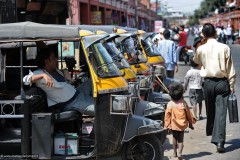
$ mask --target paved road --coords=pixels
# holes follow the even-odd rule
[[[185,134],[184,143],[183,158],[186,160],[240,160],[240,123],[232,123],[230,124],[228,120],[228,115],[227,118],[226,142],[225,146],[226,152],[222,154],[217,153],[215,145],[210,143],[211,137],[206,136],[205,129],[206,124],[205,103],[203,106],[203,115],[204,119],[199,121],[194,125],[195,129],[194,130],[186,129]],[[235,92],[240,102],[240,74],[238,74],[240,70],[240,45],[235,45],[230,46],[232,53],[234,64],[237,74],[237,81],[235,85]],[[164,160],[172,160],[177,159],[171,157],[173,152],[171,144],[172,144],[172,135],[168,135],[166,140],[164,144]],[[183,80],[185,74],[190,67],[180,63],[179,73],[176,74],[176,79]],[[188,92],[186,92],[184,96],[188,103]],[[190,45],[192,44],[193,36],[188,43]],[[240,114],[240,108],[238,112]]]

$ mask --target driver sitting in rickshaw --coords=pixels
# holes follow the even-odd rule
[[[82,83],[80,87],[76,89],[70,84],[68,82],[63,72],[57,69],[58,65],[57,58],[54,53],[54,51],[49,48],[43,48],[38,53],[36,57],[36,63],[38,67],[37,71],[31,72],[23,78],[24,85],[31,85],[32,83],[36,83],[36,86],[43,90],[46,93],[47,97],[48,106],[51,107],[53,106],[62,111],[72,110],[76,110],[85,115],[94,116],[94,101],[91,95],[91,87],[92,89],[91,79],[89,79],[83,83]]]

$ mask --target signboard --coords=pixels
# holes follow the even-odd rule
[[[62,57],[74,57],[74,42],[59,42],[58,45],[58,56],[61,57],[61,50],[62,52]]]
[[[163,21],[155,21],[155,25],[154,23],[155,29],[154,28],[155,32],[159,32],[159,29],[163,27]]]
[[[91,23],[94,24],[101,24],[102,22],[102,15],[101,11],[92,11],[91,14]]]

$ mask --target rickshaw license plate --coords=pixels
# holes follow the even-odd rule
[[[78,137],[76,133],[67,133],[67,135],[63,134],[55,135],[54,140],[54,154],[59,155],[63,155],[65,154],[65,150],[67,150],[67,155],[77,155],[78,153]],[[65,146],[65,141],[67,141],[67,146]]]

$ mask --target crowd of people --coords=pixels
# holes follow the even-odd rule
[[[234,93],[234,86],[236,79],[236,75],[229,46],[219,41],[218,28],[215,28],[211,23],[207,23],[202,26],[202,30],[194,40],[193,46],[195,54],[190,60],[191,68],[185,75],[183,84],[179,83],[174,83],[169,86],[169,94],[172,100],[168,103],[165,115],[165,128],[171,131],[173,138],[173,157],[178,157],[178,159],[182,159],[184,131],[187,127],[193,129],[194,119],[201,120],[202,118],[202,101],[205,100],[207,120],[206,127],[206,136],[212,136],[211,143],[215,144],[217,152],[221,153],[225,152],[224,146],[226,138],[226,126],[227,104],[227,99],[230,93]],[[186,45],[187,35],[183,26],[178,29],[173,29],[178,31],[170,38],[168,29],[163,30],[163,35],[166,40],[161,40],[158,47],[161,55],[167,59],[167,66],[172,65],[171,68],[166,68],[171,74],[166,75],[172,77],[173,75],[174,66],[176,72],[178,69],[178,57],[176,57],[176,62],[173,56],[178,56],[176,52],[178,47],[182,45]],[[189,107],[183,97],[184,92],[189,88],[189,100],[193,110],[193,114],[189,109]],[[228,29],[228,34],[224,35],[228,44],[231,39],[231,29]],[[173,43],[177,41],[177,45]],[[197,109],[197,105],[199,106],[199,110]]]

